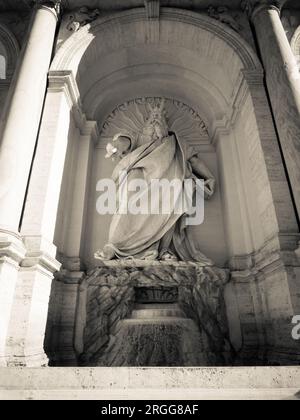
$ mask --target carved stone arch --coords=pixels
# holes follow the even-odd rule
[[[229,27],[203,14],[179,9],[161,8],[159,36],[154,42],[148,35],[144,8],[137,8],[107,16],[101,16],[91,23],[84,25],[61,45],[51,65],[51,71],[71,71],[76,79],[84,109],[89,119],[99,121],[99,114],[108,114],[115,107],[129,98],[133,99],[140,96],[168,96],[170,90],[178,91],[174,98],[191,106],[204,116],[203,110],[197,109],[198,104],[205,102],[208,112],[207,121],[222,120],[233,108],[238,89],[244,77],[242,72],[255,72],[262,78],[262,69],[260,61],[250,45],[238,34]],[[145,91],[147,84],[136,86],[141,79],[149,81],[158,88],[155,92]],[[189,87],[189,91],[179,92],[181,86]],[[114,103],[108,103],[110,96],[117,98]],[[205,101],[198,97],[206,96]],[[124,92],[127,86],[130,92]],[[194,92],[197,87],[197,96]]]
[[[162,8],[161,13],[161,20],[173,21],[183,23],[206,31],[212,33],[218,38],[224,41],[239,57],[245,70],[250,70],[261,69],[261,64],[256,54],[252,48],[242,37],[229,27],[203,14],[180,9],[166,8]],[[103,31],[112,30],[115,22],[126,23],[141,21],[146,19],[145,14],[143,9],[139,8],[128,11],[125,11],[108,16],[100,17],[93,22],[83,27],[69,38],[62,47],[55,58],[52,66],[53,70],[65,69],[69,67],[74,58],[78,63],[78,55],[82,57],[89,45],[95,37]],[[112,48],[115,46],[111,45],[108,47]]]
[[[7,66],[6,71],[7,77],[9,80],[12,76],[15,70],[19,53],[20,50],[19,45],[17,40],[10,30],[4,25],[0,23],[0,43],[2,44],[6,54],[5,55],[5,59],[7,60],[6,64]]]

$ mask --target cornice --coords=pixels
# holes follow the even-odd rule
[[[70,109],[77,127],[80,131],[81,135],[86,136],[90,136],[93,140],[95,144],[99,138],[98,126],[96,122],[87,120],[86,116],[82,109],[82,105],[80,97],[80,93],[75,79],[72,71],[50,71],[48,77],[49,84],[48,85],[48,92],[53,93],[58,93],[63,92],[65,96]]]
[[[235,11],[239,9],[241,4],[243,8],[251,8],[257,4],[270,3],[280,8],[284,6],[287,0],[214,0],[214,2],[207,0],[183,0],[180,1],[180,7],[178,0],[134,0],[124,0],[117,2],[110,0],[7,0],[7,4],[1,5],[0,9],[5,11],[10,10],[27,11],[33,8],[37,3],[41,4],[61,7],[68,12],[85,7],[93,9],[98,8],[104,12],[114,12],[131,9],[137,7],[141,7],[146,6],[148,16],[156,17],[159,12],[159,7],[179,7],[188,10],[192,10],[200,12],[207,11],[208,8],[212,7],[217,9],[220,7]],[[295,0],[295,6],[297,6],[297,0]],[[290,7],[294,8],[294,4]]]

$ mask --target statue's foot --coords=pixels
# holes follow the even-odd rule
[[[97,251],[94,255],[94,258],[98,260],[104,260],[104,256],[102,252],[101,251]]]
[[[142,259],[146,261],[153,261],[157,260],[159,255],[157,251],[149,251],[145,253]]]
[[[106,245],[103,250],[104,251],[99,251],[95,253],[95,259],[101,260],[104,261],[109,261],[115,259],[116,255],[114,250],[111,246],[107,245]]]
[[[166,251],[161,254],[160,259],[162,261],[178,261],[178,259],[173,253],[169,251]]]

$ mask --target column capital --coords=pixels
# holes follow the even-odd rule
[[[286,0],[241,0],[241,8],[248,16],[251,20],[260,12],[266,10],[276,10],[280,15],[282,8],[286,2]]]
[[[34,3],[35,3],[35,7],[36,9],[41,8],[45,8],[49,10],[55,15],[56,19],[59,19],[61,15],[62,4],[62,0],[35,0]]]

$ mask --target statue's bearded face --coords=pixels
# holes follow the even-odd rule
[[[142,136],[145,142],[146,141],[160,140],[168,136],[168,127],[166,121],[162,120],[161,116],[160,118],[155,119],[155,117],[148,121],[143,130]]]
[[[142,133],[142,137],[144,142],[149,142],[153,140],[154,132],[154,128],[152,124],[150,123],[148,123],[144,128]]]
[[[163,139],[163,138],[168,136],[168,129],[165,125],[158,121],[156,121],[154,125],[154,132],[158,140],[159,139]]]

